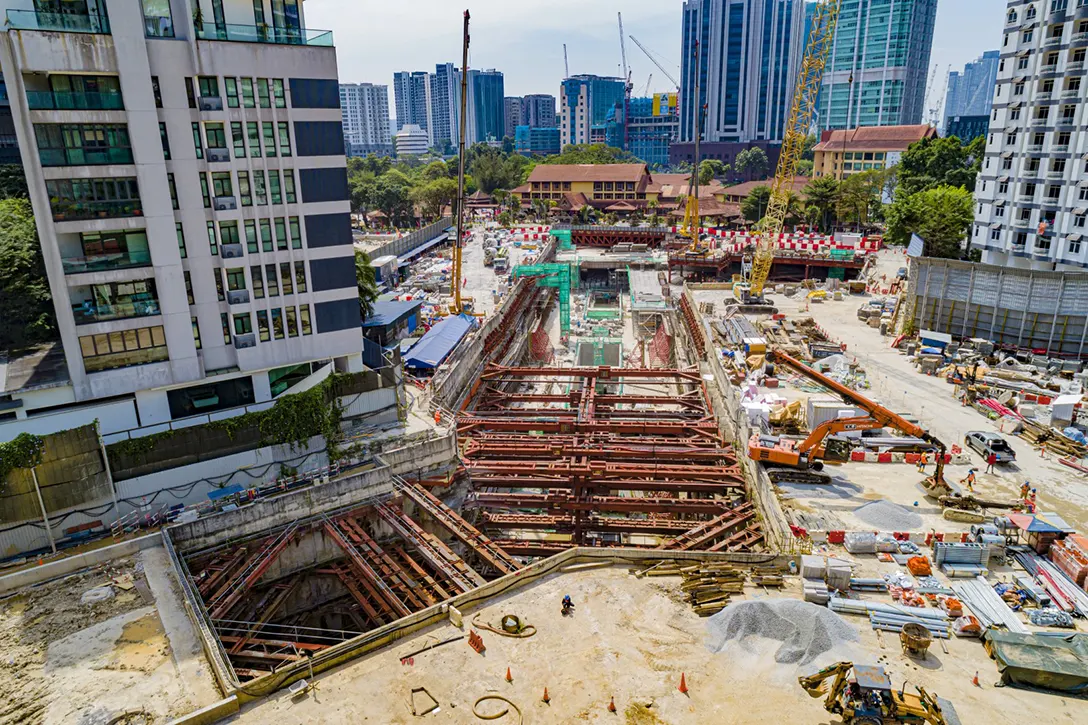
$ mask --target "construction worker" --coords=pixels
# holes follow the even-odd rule
[[[1031,489],[1029,481],[1025,480],[1021,487],[1020,492],[1020,497],[1022,500],[1026,500]]]
[[[987,468],[986,473],[990,474],[994,473],[994,467],[997,461],[996,453],[992,452],[986,458]]]
[[[1036,490],[1033,488],[1031,491],[1027,500],[1027,507],[1029,513],[1036,513]]]
[[[565,615],[572,613],[574,608],[574,605],[571,598],[569,594],[565,595],[562,601],[562,614]]]
[[[1041,437],[1039,439],[1039,451],[1041,459],[1046,459],[1046,452],[1047,442],[1045,438]]]
[[[921,473],[926,473],[925,468],[928,463],[928,455],[926,452],[922,452],[918,460],[917,470]]]
[[[968,475],[960,481],[961,484],[966,482],[966,488],[969,493],[974,493],[974,485],[976,478],[975,474],[977,470],[973,469],[969,469]]]

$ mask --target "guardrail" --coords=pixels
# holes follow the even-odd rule
[[[438,221],[420,229],[404,237],[386,243],[368,253],[372,261],[386,255],[401,256],[430,241],[438,236],[454,224],[452,217],[444,217]]]

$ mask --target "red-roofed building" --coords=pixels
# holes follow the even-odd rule
[[[533,169],[526,183],[510,191],[519,198],[524,206],[535,200],[572,201],[571,195],[582,195],[580,198],[601,211],[619,201],[625,201],[635,208],[645,208],[648,201],[657,200],[661,189],[649,172],[646,165],[640,164],[575,164],[571,165],[539,164]],[[576,205],[583,202],[575,198],[572,203]]]
[[[936,128],[926,124],[913,125],[860,127],[851,129],[822,131],[820,142],[814,147],[814,177],[831,176],[836,178],[868,170],[888,168],[898,163],[903,152],[912,144],[925,138],[933,138],[937,136]]]

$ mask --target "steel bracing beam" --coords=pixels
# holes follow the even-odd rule
[[[407,606],[414,611],[436,603],[429,595],[423,596],[417,593],[418,583],[371,538],[358,518],[361,512],[353,512],[337,519],[343,531],[368,561],[395,590]]]
[[[301,576],[297,575],[284,582],[279,582],[273,586],[266,601],[253,625],[239,639],[229,651],[232,655],[242,650],[246,645],[268,622],[301,580]]]
[[[324,525],[324,530],[346,555],[352,570],[361,580],[370,593],[376,597],[379,603],[386,612],[394,614],[394,619],[410,614],[412,611],[352,543],[350,539],[342,529],[340,523],[326,518]]]
[[[613,517],[591,516],[580,522],[584,528],[597,532],[637,533],[652,534],[679,534],[691,529],[692,521],[659,518],[651,519],[641,519],[626,517]],[[524,529],[533,530],[548,530],[560,533],[570,533],[576,526],[576,519],[572,516],[565,516],[484,512],[482,523],[486,528],[494,530]]]
[[[475,493],[465,504],[487,508],[501,507],[571,512],[582,511],[603,511],[619,513],[663,513],[717,516],[730,507],[729,501],[714,499],[689,499],[634,497],[590,496],[574,497],[558,491],[546,494],[531,494]]]
[[[268,569],[282,551],[295,537],[299,531],[299,524],[296,522],[277,535],[266,539],[255,556],[246,562],[244,566],[220,587],[206,604],[212,619],[224,619],[237,602],[246,594]]]
[[[487,583],[484,579],[442,541],[424,530],[398,507],[384,503],[374,507],[381,519],[391,526],[396,533],[415,548],[428,564],[448,578],[452,583],[464,592]]]
[[[754,506],[751,502],[745,502],[739,506],[724,513],[709,521],[698,524],[683,534],[659,546],[658,548],[685,551],[707,546],[716,539],[735,533],[739,530],[746,527],[755,520],[756,514]]]

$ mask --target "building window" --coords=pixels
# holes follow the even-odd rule
[[[198,78],[198,84],[199,96],[202,98],[219,98],[219,92],[218,81],[217,77],[202,76]]]
[[[206,208],[211,208],[211,200],[208,181],[206,173],[200,171],[199,175],[203,200],[203,206]]]
[[[252,280],[254,298],[260,299],[264,299],[264,287],[262,269],[260,265],[254,265],[250,267],[250,273]]]
[[[239,108],[239,101],[237,85],[237,80],[232,77],[224,77],[224,84],[227,100],[227,104],[229,108]]]
[[[260,342],[268,342],[270,339],[268,315],[267,311],[263,310],[256,311],[259,335]]]
[[[274,157],[277,155],[276,150],[276,143],[274,122],[262,122],[265,157]]]
[[[232,141],[234,148],[234,158],[244,158],[246,154],[245,145],[245,138],[242,122],[231,122],[231,127]]]
[[[179,206],[175,178],[173,173],[168,173],[167,175],[169,192],[171,197],[172,207],[173,210],[178,210]]]
[[[223,221],[219,223],[220,244],[225,245],[225,244],[240,245],[240,240],[237,221]]]
[[[298,294],[305,293],[307,290],[307,286],[305,270],[305,263],[301,261],[294,262],[295,278],[295,288]]]
[[[200,124],[196,122],[191,123],[192,129],[194,145],[197,159],[203,159],[204,157],[201,134],[200,131]]]
[[[269,193],[272,204],[282,204],[281,182],[280,175],[278,170],[269,170],[268,174],[269,188]]]
[[[244,225],[247,247],[247,252],[250,254],[257,254],[259,250],[258,245],[256,227],[256,220],[244,220]]]
[[[230,172],[216,172],[212,174],[212,183],[213,195],[216,197],[233,197],[233,187]]]
[[[183,259],[187,258],[187,251],[184,236],[183,227],[181,222],[176,222],[176,233],[180,257]]]
[[[283,180],[285,201],[288,203],[296,203],[295,182],[293,172],[290,168],[283,171]]]
[[[198,320],[196,316],[191,316],[191,323],[193,336],[196,350],[200,350],[202,347]]]
[[[228,345],[231,343],[231,334],[230,330],[229,317],[228,313],[221,313],[221,326],[223,335],[224,343]]]
[[[1079,255],[1081,251],[1081,241],[1079,240],[1075,241],[1071,240],[1067,242],[1067,253],[1074,255]]]
[[[207,123],[205,126],[205,135],[207,143],[207,148],[212,149],[225,149],[227,146],[224,125],[221,123]]]
[[[79,338],[81,353],[85,369],[88,373],[168,360],[168,354],[163,326],[156,326],[132,330],[85,336]]]
[[[296,337],[299,335],[296,317],[296,309],[293,307],[286,307],[286,324],[288,336],[292,337]]]
[[[273,251],[273,245],[271,227],[271,222],[267,219],[260,219],[260,226],[263,251],[268,252]]]
[[[217,299],[221,302],[225,300],[225,296],[224,291],[221,273],[221,268],[217,267],[213,267],[212,270],[217,295]]]
[[[258,78],[256,81],[259,104],[261,108],[271,108],[269,89],[268,80],[263,78]]]
[[[281,287],[283,294],[286,295],[293,294],[293,280],[291,266],[290,262],[280,263]]]
[[[136,178],[124,177],[104,178],[54,179],[46,180],[47,193],[50,198],[54,221],[72,221],[86,219],[140,216],[143,212]]]
[[[299,306],[299,315],[302,335],[306,336],[312,334],[312,331],[310,315],[310,307],[308,304]]]
[[[165,122],[159,122],[160,137],[163,151],[164,159],[170,161],[171,157],[167,128]]]
[[[244,335],[252,333],[252,322],[250,314],[247,312],[233,315],[234,329],[235,335]]]
[[[272,81],[274,102],[276,108],[286,108],[286,102],[283,79],[273,79]]]
[[[999,241],[1001,235],[999,229],[991,229],[990,236],[991,241]]]
[[[184,271],[184,281],[187,297],[187,303],[191,305],[195,304],[190,271]]]
[[[256,158],[261,156],[260,137],[259,126],[258,122],[246,122],[247,133],[251,157]]]
[[[214,257],[218,255],[217,237],[214,221],[208,220],[206,223],[209,242],[211,253]],[[222,301],[222,297],[220,294],[220,298]]]
[[[282,310],[278,308],[271,309],[271,316],[272,328],[275,339],[279,340],[284,339],[284,327],[282,315]]]
[[[292,249],[302,249],[302,243],[299,220],[299,217],[289,217],[288,222]]]
[[[254,193],[257,205],[267,205],[267,196],[265,174],[264,170],[255,170],[253,173],[253,181]]]
[[[252,200],[249,177],[249,173],[245,171],[238,171],[238,181],[240,201],[242,206],[252,206]]]
[[[285,219],[283,218],[276,218],[274,221],[276,234],[277,250],[282,251],[287,250],[288,246]],[[285,294],[289,293],[288,289],[284,289]]]
[[[185,84],[189,107],[196,110],[197,106],[196,99],[194,91],[193,78],[191,77],[185,77]]]
[[[266,273],[265,275],[267,291],[269,297],[278,297],[279,295],[277,268],[275,264],[267,264],[265,268]]]
[[[242,105],[246,108],[255,108],[255,103],[252,79],[247,78],[240,79],[242,94]]]
[[[280,147],[280,155],[286,157],[290,157],[292,154],[289,128],[289,124],[286,122],[278,122],[279,139]]]
[[[96,165],[113,164],[132,164],[133,159],[127,126],[123,124],[33,124],[40,162],[44,166]]]
[[[998,190],[998,195],[1007,195],[1009,188],[1009,184],[1006,180],[999,183]]]

